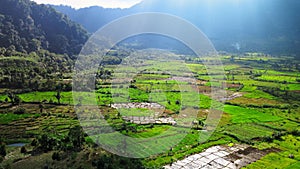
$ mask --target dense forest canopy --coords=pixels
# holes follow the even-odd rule
[[[81,48],[88,38],[87,32],[78,24],[71,21],[67,16],[57,12],[51,7],[44,5],[39,5],[34,2],[27,0],[0,0],[0,45],[1,49],[0,54],[7,55],[12,51],[16,51],[24,53],[28,53],[42,49],[48,50],[51,52],[59,54],[67,54],[70,56],[76,55],[80,52]]]

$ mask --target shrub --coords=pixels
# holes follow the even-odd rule
[[[6,155],[6,148],[5,144],[1,144],[0,147],[0,156],[1,156],[5,157]]]
[[[129,88],[136,89],[137,89],[137,86],[131,84],[129,87]]]
[[[290,154],[289,157],[290,159],[294,159],[296,157],[292,154]]]
[[[26,112],[25,108],[19,108],[21,107],[17,108],[14,112],[14,114],[24,114]]]
[[[27,150],[24,146],[22,147],[20,152],[24,154],[27,153]]]
[[[61,159],[59,152],[54,152],[52,156],[52,159],[58,161],[62,160]]]
[[[36,139],[33,139],[31,143],[31,146],[36,146],[38,142],[37,141]]]
[[[296,129],[292,131],[291,134],[295,136],[300,136],[300,131]]]
[[[109,115],[105,115],[104,118],[106,120],[107,120],[111,117]]]
[[[272,134],[272,137],[277,140],[282,140],[281,137],[282,136],[285,134],[282,132],[276,132]]]

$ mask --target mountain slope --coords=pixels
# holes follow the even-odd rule
[[[300,44],[299,40],[300,36],[300,22],[298,22],[300,5],[300,2],[296,0],[267,0],[263,1],[257,0],[245,0],[241,1],[229,0],[216,1],[212,0],[191,0],[187,1],[179,0],[144,0],[144,1],[128,9],[106,9],[99,7],[95,7],[85,8],[77,10],[73,10],[69,7],[63,6],[53,6],[58,10],[68,15],[73,20],[83,25],[88,31],[93,32],[118,17],[141,12],[164,12],[183,17],[197,26],[212,40],[218,50],[222,50],[230,52],[240,52],[257,51],[281,55],[279,54],[300,55]]]
[[[60,5],[62,6],[51,6],[54,8],[58,11],[59,11],[65,14],[69,17],[74,21],[81,24],[82,25],[90,32],[96,32],[98,29],[111,21],[123,16],[126,15],[127,11],[126,9],[108,9],[100,7],[95,6],[87,8],[83,8],[78,10],[76,10],[68,6],[64,6]]]
[[[73,22],[66,16],[57,12],[51,7],[37,4],[28,0],[0,0],[0,46],[10,50],[14,50],[25,53],[29,53],[41,49],[45,49],[55,53],[62,54],[75,55],[79,53],[83,44],[85,43],[88,37],[87,33],[80,25]]]

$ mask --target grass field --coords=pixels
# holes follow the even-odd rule
[[[226,133],[233,135],[239,139],[240,140],[245,142],[249,142],[253,139],[264,138],[262,137],[272,136],[272,134],[276,131],[259,125],[252,123],[243,123],[241,124],[237,124],[228,126],[225,130],[225,134]]]
[[[277,98],[271,95],[260,90],[255,89],[253,90],[249,93],[245,94],[244,96],[248,98],[257,98],[255,99],[263,98],[272,100],[276,100]]]
[[[295,83],[296,81],[296,77],[293,77],[281,75],[263,75],[257,79],[262,80],[271,81],[280,82],[284,82]]]
[[[155,112],[153,110],[138,108],[133,108],[127,109],[123,108],[118,110],[120,112],[121,116],[125,116],[129,117],[130,116],[141,117],[145,117],[154,116]]]
[[[282,118],[265,113],[262,113],[254,109],[248,108],[244,108],[236,106],[226,105],[225,104],[224,111],[229,114],[230,114],[232,119],[232,123],[241,123],[262,122],[266,122],[277,121],[282,120]]]
[[[8,114],[0,114],[0,124],[8,124],[14,121],[17,121],[22,119],[34,117],[36,118],[40,116],[39,114],[24,114],[20,115],[11,113],[6,113]]]

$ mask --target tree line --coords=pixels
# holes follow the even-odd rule
[[[5,47],[4,53],[2,48],[2,52],[6,55],[11,55],[12,50],[24,53],[28,53],[42,49],[45,49],[58,54],[67,54],[71,56],[76,55],[80,52],[81,48],[88,38],[88,34],[80,25],[73,22],[65,15],[61,14],[51,7],[44,5],[39,5],[29,0],[2,0],[0,3],[0,47]]]

